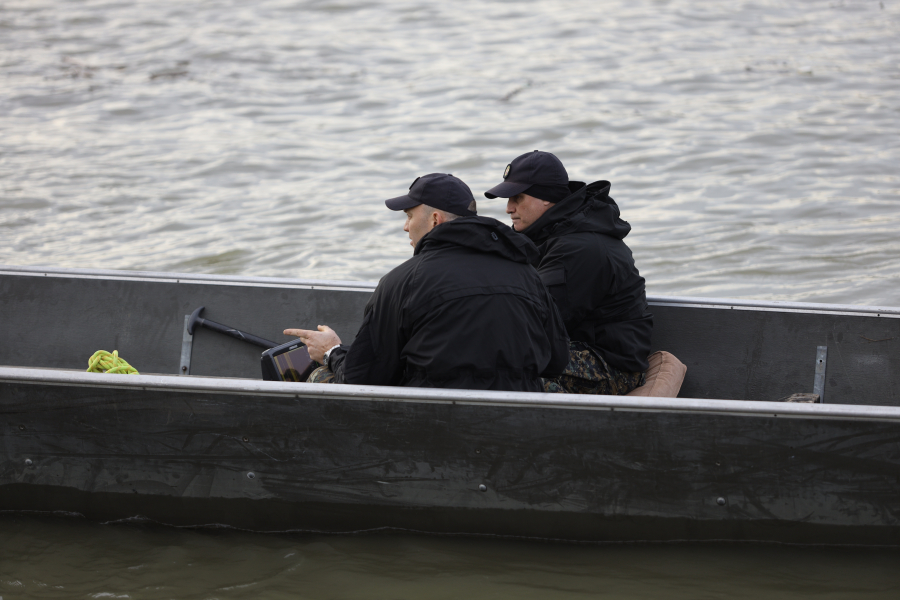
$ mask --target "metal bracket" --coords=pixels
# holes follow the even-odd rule
[[[819,402],[824,404],[827,358],[827,346],[818,346],[817,349],[814,388],[813,393],[819,395]]]
[[[192,343],[193,335],[189,332],[188,327],[191,319],[191,315],[185,315],[182,346],[181,351],[180,368],[179,375],[190,375],[190,368],[192,349]]]

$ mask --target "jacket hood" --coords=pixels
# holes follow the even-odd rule
[[[493,218],[480,216],[460,217],[452,221],[439,225],[423,236],[413,251],[415,256],[441,246],[454,245],[468,248],[479,252],[495,254],[518,263],[532,263],[539,259],[539,251],[533,242],[525,236],[518,235],[512,228]]]
[[[552,207],[522,233],[537,244],[542,244],[548,237],[580,232],[596,232],[618,239],[626,238],[631,229],[630,224],[620,218],[620,212],[616,202],[608,195],[611,185],[609,181],[597,181],[590,184],[573,181],[569,183],[571,194]]]

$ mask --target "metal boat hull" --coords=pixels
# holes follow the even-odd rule
[[[900,544],[900,414],[896,366],[900,310],[716,301],[653,299],[658,328],[653,348],[671,350],[689,366],[685,387],[695,398],[635,398],[259,382],[257,350],[209,332],[195,336],[190,377],[177,376],[184,313],[206,303],[211,317],[278,340],[273,331],[288,325],[328,322],[352,327],[372,286],[337,283],[226,279],[185,282],[168,274],[119,274],[18,269],[0,276],[0,306],[4,314],[0,379],[0,510],[73,513],[104,522],[139,517],[177,526],[225,525],[253,530],[350,532],[388,528],[447,534],[512,536],[579,541],[742,540],[845,544]],[[114,349],[145,373],[149,369],[172,375],[113,376],[70,371],[97,349]],[[812,391],[816,342],[831,349],[825,405],[797,405],[770,401],[793,392]],[[106,307],[106,321],[78,321],[72,313],[102,314],[86,306]],[[72,327],[54,341],[48,331]],[[780,348],[777,339],[794,340]]]

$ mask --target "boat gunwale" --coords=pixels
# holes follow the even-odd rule
[[[0,383],[79,387],[201,394],[247,395],[288,399],[308,399],[443,404],[497,407],[692,414],[770,418],[787,418],[889,422],[900,422],[900,407],[865,405],[817,404],[800,404],[764,401],[563,394],[423,388],[282,382],[245,379],[168,375],[111,375],[68,370],[0,366]],[[0,408],[0,414],[9,413]]]
[[[374,290],[378,283],[347,281],[227,275],[214,275],[166,272],[46,267],[24,267],[5,265],[0,265],[0,275],[41,276],[83,279],[100,279],[124,281],[144,281],[193,284],[224,285],[252,287],[324,289],[369,292]]]
[[[37,276],[128,281],[141,281],[236,286],[370,292],[376,288],[376,282],[224,275],[192,274],[188,273],[26,266],[0,265],[0,275]],[[663,306],[784,312],[820,314],[829,314],[889,318],[900,318],[900,307],[870,306],[784,301],[768,301],[741,299],[685,296],[657,296],[647,295],[648,304],[652,306]]]

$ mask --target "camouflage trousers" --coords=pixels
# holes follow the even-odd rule
[[[605,360],[594,352],[583,342],[569,342],[569,362],[562,375],[553,379],[542,379],[545,393],[565,393],[611,395],[624,395],[645,383],[645,372],[626,373],[608,365]]]
[[[320,366],[311,373],[306,382],[311,383],[333,383],[335,375],[327,366]]]

